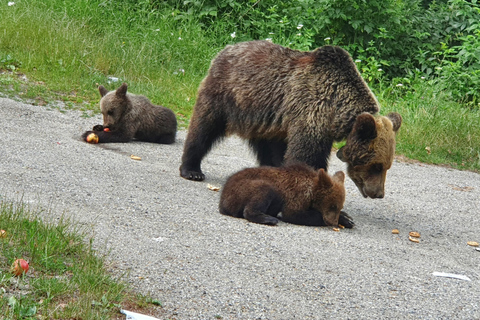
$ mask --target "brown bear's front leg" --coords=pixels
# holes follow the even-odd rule
[[[206,154],[209,152],[214,143],[225,136],[226,121],[217,112],[211,105],[215,103],[207,100],[205,103],[201,102],[207,99],[200,94],[190,123],[182,157],[182,163],[179,170],[181,177],[189,180],[198,181],[203,181],[205,177],[201,170],[201,162]]]

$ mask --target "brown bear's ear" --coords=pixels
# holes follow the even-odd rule
[[[335,177],[338,181],[343,182],[345,181],[345,175],[343,171],[337,171],[334,175],[334,179]]]
[[[396,112],[392,112],[387,115],[387,116],[391,121],[393,125],[393,129],[396,133],[400,127],[402,123],[402,118],[400,114]]]
[[[120,97],[125,97],[126,95],[127,89],[127,85],[128,84],[124,83],[116,90],[116,95]]]
[[[98,88],[102,98],[103,97],[108,93],[108,90],[103,86],[101,84]]]
[[[353,128],[352,133],[355,133],[357,137],[361,140],[374,140],[377,136],[376,124],[373,115],[366,113],[361,113],[357,118],[354,124]]]
[[[345,146],[343,146],[337,151],[337,155],[336,153],[338,159],[339,159],[343,162],[347,162],[346,158],[345,157],[343,151],[344,153],[344,150]]]
[[[318,170],[318,182],[317,186],[322,189],[327,189],[332,187],[333,185],[333,183],[330,177],[327,172],[326,173],[323,168]]]

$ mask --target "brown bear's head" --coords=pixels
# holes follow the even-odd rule
[[[347,139],[346,145],[339,149],[336,156],[342,161],[347,163],[347,172],[349,176],[354,182],[363,196],[373,198],[384,198],[384,188],[386,177],[386,172],[392,166],[395,150],[395,136],[402,123],[402,118],[399,113],[392,112],[385,117],[381,116],[375,117],[368,113],[363,113],[357,117],[352,130]]]
[[[318,169],[318,175],[315,180],[312,203],[311,207],[317,211],[322,213],[323,219],[326,225],[337,226],[339,221],[340,213],[343,207],[345,200],[345,189],[344,185],[345,175],[342,171],[338,171],[331,177],[326,173],[324,169]]]
[[[110,128],[113,132],[117,127],[122,126],[121,121],[123,116],[127,110],[130,106],[130,101],[127,95],[127,84],[123,83],[116,91],[109,92],[105,87],[99,85],[99,91],[102,97],[100,101],[100,106],[103,117],[103,126],[106,128]]]

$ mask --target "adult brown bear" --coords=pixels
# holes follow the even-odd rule
[[[379,116],[379,103],[359,73],[349,54],[341,48],[330,46],[321,47],[311,52],[296,51],[267,41],[251,41],[228,46],[213,60],[208,74],[199,87],[198,95],[185,144],[179,173],[183,178],[200,181],[206,178],[201,170],[201,161],[215,143],[227,135],[236,134],[247,140],[257,155],[260,165],[278,166],[301,162],[305,163],[316,169],[321,168],[327,169],[328,160],[333,142],[347,139],[347,144],[337,155],[348,164],[348,174],[355,182],[363,195],[373,198],[384,197],[385,172],[391,167],[395,146],[395,133],[401,125],[401,116],[394,112],[385,117]]]

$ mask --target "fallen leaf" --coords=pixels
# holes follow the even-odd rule
[[[409,236],[416,238],[420,238],[420,233],[413,231],[412,230],[409,234]]]
[[[474,241],[469,241],[466,243],[470,246],[477,247],[479,246],[479,243]]]
[[[461,187],[449,184],[448,186],[452,188],[453,190],[465,192],[470,192],[475,189],[472,187],[467,186],[463,187]]]
[[[421,241],[417,238],[416,238],[409,236],[409,240],[416,243],[419,243]]]
[[[130,158],[134,160],[139,160],[140,162],[141,159],[142,158],[134,155],[131,155]]]
[[[207,187],[209,190],[218,192],[220,189],[220,187],[215,186],[208,184]]]
[[[399,234],[399,230],[397,229],[393,229],[392,232],[392,234]]]

